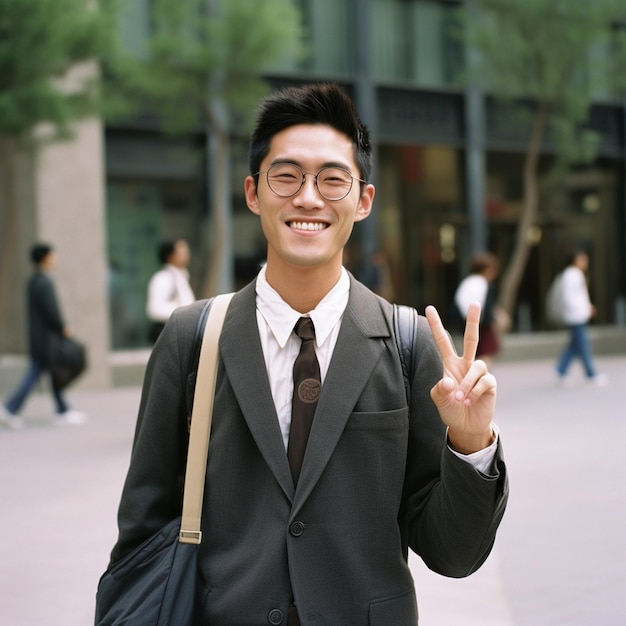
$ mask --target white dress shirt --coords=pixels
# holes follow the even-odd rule
[[[295,324],[303,315],[291,308],[269,284],[266,278],[266,269],[263,265],[258,275],[256,285],[256,305],[257,321],[262,348],[272,395],[277,414],[285,448],[287,450],[291,418],[291,408],[293,389],[292,368],[300,349],[301,341],[294,333]],[[323,385],[338,336],[343,315],[349,299],[350,280],[346,270],[342,268],[340,279],[313,310],[304,314],[312,319],[316,332],[315,349],[320,368],[321,380]],[[463,455],[451,450],[459,457],[469,462],[481,471],[487,472],[494,458],[497,445],[497,441],[487,448],[470,455]]]
[[[176,308],[193,303],[196,299],[189,284],[189,274],[186,269],[167,264],[152,276],[148,285],[148,294],[146,306],[146,313],[149,319],[158,322],[166,322]]]

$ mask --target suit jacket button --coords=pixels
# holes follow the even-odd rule
[[[269,612],[268,619],[269,623],[275,626],[282,624],[284,619],[284,614],[278,609],[274,609]]]
[[[304,525],[301,521],[296,521],[291,525],[290,530],[291,534],[295,537],[298,537],[302,535],[304,531]]]

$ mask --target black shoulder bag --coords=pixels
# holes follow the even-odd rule
[[[106,571],[99,582],[96,598],[95,626],[189,626],[193,625],[197,569],[197,547],[201,541],[200,523],[216,377],[219,357],[218,342],[223,322],[232,293],[208,301],[199,322],[195,345],[201,344],[197,376],[204,384],[198,386],[194,395],[184,493],[182,516],[173,520],[157,533]]]

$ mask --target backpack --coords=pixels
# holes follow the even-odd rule
[[[546,294],[545,306],[546,318],[551,324],[559,326],[565,324],[564,315],[563,282],[563,274],[561,271],[553,280]]]
[[[417,331],[418,316],[415,309],[405,305],[401,305],[393,304],[394,312],[393,318],[395,339],[399,354],[403,373],[405,392],[407,403],[410,407],[410,391],[413,369],[413,349],[414,341]]]

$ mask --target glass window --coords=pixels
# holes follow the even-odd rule
[[[386,0],[374,0],[373,8],[374,66],[374,74],[377,79],[388,80],[406,80],[408,76],[407,60],[405,55],[406,45],[404,34],[405,3]]]
[[[452,6],[435,2],[417,2],[412,7],[410,23],[414,34],[413,43],[411,47],[411,78],[415,79],[420,85],[441,86],[453,84],[458,77],[459,71],[462,66],[462,51],[460,43],[453,35],[453,29],[456,19],[456,15]]]
[[[436,87],[454,84],[462,67],[463,58],[461,44],[454,35],[453,30],[457,20],[456,13],[457,8],[454,4],[421,0],[373,0],[374,24],[374,66],[375,76],[381,80],[407,81],[421,85]]]
[[[446,146],[428,146],[406,145],[402,146],[382,146],[380,150],[379,181],[375,203],[375,210],[379,225],[380,239],[388,260],[398,301],[409,303],[423,310],[425,304],[435,304],[443,313],[451,299],[457,277],[456,273],[458,249],[467,226],[463,200],[463,170],[462,151]]]
[[[119,18],[119,31],[121,40],[125,50],[140,59],[146,59],[149,53],[148,46],[148,41],[151,34],[150,16],[151,6],[150,0],[133,0],[135,1],[123,3]]]
[[[353,72],[353,53],[354,49],[352,25],[354,21],[354,15],[352,11],[352,0],[295,0],[301,11],[306,40],[306,58],[298,64],[299,68],[305,71],[326,76],[350,76]],[[297,69],[293,59],[284,58],[281,62],[270,65],[267,70],[292,71]]]
[[[310,43],[315,73],[347,75],[352,68],[350,60],[350,55],[352,48],[350,35],[351,31],[350,25],[354,19],[350,12],[349,0],[327,0],[310,2],[308,9],[308,17],[312,37]]]
[[[108,278],[112,342],[113,349],[140,347],[148,343],[148,323],[145,312],[147,285],[152,273],[159,269],[157,246],[162,239],[173,237],[184,237],[189,243],[191,250],[190,274],[193,289],[198,295],[203,275],[201,239],[203,235],[202,223],[199,219],[199,190],[196,182],[187,180],[153,180],[128,178],[107,181],[107,233],[109,268]]]
[[[616,67],[610,61],[613,52],[611,40],[607,37],[605,41],[596,43],[590,50],[586,70],[588,79],[592,84],[592,96],[594,101],[614,103],[619,102],[619,95],[611,75]]]

